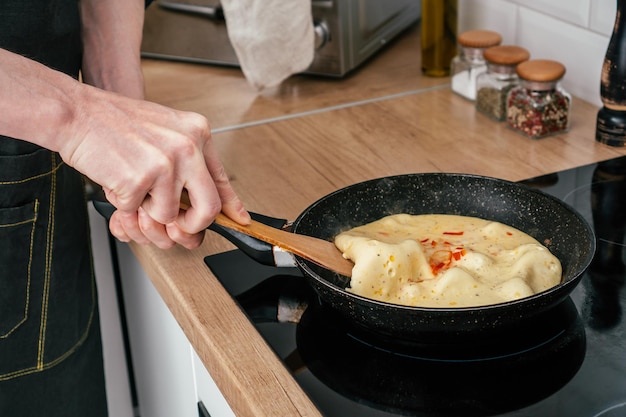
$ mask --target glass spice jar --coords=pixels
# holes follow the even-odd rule
[[[569,129],[569,124],[571,105],[571,96],[560,85],[560,81],[564,75],[566,70],[561,63],[550,60],[531,60],[519,64],[516,69],[520,85],[510,90],[507,97],[507,126],[515,131],[533,139],[537,139],[548,136],[565,132]]]
[[[496,32],[485,30],[472,30],[460,34],[457,38],[459,46],[459,54],[452,59],[451,66],[451,90],[467,99],[474,101],[476,98],[476,79],[478,75],[486,70],[486,63],[482,52],[487,48],[501,44],[502,39],[500,34]]]
[[[508,92],[513,88],[518,85],[518,77],[516,71],[516,66],[520,63],[526,61],[530,58],[529,52],[524,48],[518,46],[506,45],[489,47],[484,51],[484,55],[487,65],[487,70],[478,76],[476,82],[477,95],[476,98],[476,109],[480,112],[497,121],[502,121],[506,119],[506,103]]]

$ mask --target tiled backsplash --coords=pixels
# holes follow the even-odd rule
[[[561,62],[568,68],[562,84],[572,94],[599,106],[602,104],[600,98],[600,77],[602,65],[615,20],[616,0],[459,0],[459,32],[474,29],[488,29],[498,31],[503,37],[503,44],[514,44],[527,48],[531,54],[531,58],[544,59],[553,59]]]

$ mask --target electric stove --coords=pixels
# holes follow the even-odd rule
[[[297,382],[325,416],[406,416],[442,417],[483,416],[534,417],[540,416],[599,417],[626,416],[626,325],[623,319],[623,310],[626,306],[625,276],[626,180],[626,156],[523,181],[527,185],[538,188],[561,199],[579,211],[593,227],[597,237],[597,254],[579,285],[563,303],[531,321],[522,321],[519,326],[458,344],[433,344],[401,341],[370,334],[352,326],[320,302],[299,271],[294,268],[277,268],[260,265],[238,250],[208,256],[205,262],[222,284],[239,303],[259,332],[291,372]]]

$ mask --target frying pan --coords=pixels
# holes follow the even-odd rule
[[[567,204],[541,191],[513,182],[482,176],[446,173],[423,173],[393,176],[370,180],[345,187],[325,196],[305,209],[292,224],[292,232],[329,240],[345,230],[377,220],[385,216],[399,213],[418,214],[434,213],[473,216],[500,222],[522,230],[542,243],[561,261],[563,271],[562,282],[553,288],[523,299],[486,306],[457,308],[432,308],[404,306],[377,301],[348,292],[349,278],[337,274],[295,255],[296,264],[318,295],[320,300],[358,326],[378,334],[409,340],[429,340],[435,343],[451,339],[460,341],[459,337],[475,337],[481,334],[517,325],[520,321],[529,320],[562,302],[578,284],[593,258],[596,244],[594,233],[583,217]],[[241,248],[236,239],[231,240]]]
[[[529,320],[564,301],[580,281],[594,256],[596,244],[594,233],[583,217],[567,204],[545,193],[521,184],[483,176],[447,173],[422,173],[384,177],[347,186],[321,198],[303,211],[292,224],[292,232],[332,241],[336,235],[346,230],[398,213],[419,214],[439,213],[478,217],[503,223],[523,231],[543,243],[561,262],[563,271],[562,282],[553,288],[523,299],[485,306],[456,308],[437,308],[404,306],[377,301],[348,292],[349,278],[330,271],[298,256],[294,256],[296,265],[316,292],[321,302],[329,306],[356,326],[379,335],[410,340],[439,342],[467,337],[472,338],[516,325],[523,321]],[[247,254],[265,264],[273,263],[272,246],[240,233],[213,225],[208,228],[224,235]]]

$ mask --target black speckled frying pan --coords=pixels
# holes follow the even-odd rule
[[[464,336],[475,337],[513,326],[537,317],[566,299],[579,282],[594,256],[596,244],[594,233],[586,221],[571,207],[554,197],[524,185],[483,176],[443,173],[426,173],[394,176],[371,180],[346,187],[326,196],[309,206],[293,223],[292,232],[332,241],[341,232],[397,213],[420,214],[436,213],[474,216],[507,224],[525,232],[544,244],[561,262],[563,269],[562,282],[557,286],[538,294],[515,301],[479,307],[443,308],[409,307],[377,301],[353,294],[344,289],[349,286],[349,278],[332,272],[295,255],[296,264],[317,293],[322,301],[357,325],[378,334],[409,340],[429,341],[460,340]],[[208,228],[224,235],[247,254],[262,263],[271,264],[276,262],[272,245],[214,224]],[[96,208],[108,218],[113,208],[110,204],[94,201]],[[256,214],[257,220],[270,224],[278,220]]]
[[[344,291],[350,282],[347,278],[333,273],[296,256],[296,263],[323,301],[355,323],[381,334],[408,339],[436,339],[444,333],[448,338],[468,335],[475,336],[501,327],[514,326],[521,321],[529,319],[562,302],[578,284],[593,258],[596,243],[594,233],[588,224],[575,210],[556,198],[542,192],[517,183],[480,176],[443,173],[426,173],[395,176],[366,181],[346,187],[324,197],[307,208],[293,223],[293,232],[331,240],[340,232],[396,213],[422,214],[433,213],[472,216],[498,221],[522,230],[544,244],[562,262],[563,278],[559,285],[541,293],[523,299],[494,305],[464,308],[428,308],[403,306],[376,301]]]

